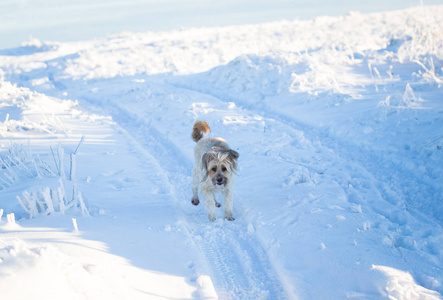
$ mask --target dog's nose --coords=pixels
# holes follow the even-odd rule
[[[223,182],[223,178],[217,178],[217,183],[220,184]]]

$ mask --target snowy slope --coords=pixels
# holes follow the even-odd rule
[[[0,125],[2,160],[0,188],[0,208],[5,209],[0,222],[0,292],[16,299],[30,299],[20,284],[27,281],[39,297],[58,299],[61,294],[73,299],[203,298],[240,299],[442,299],[443,290],[443,159],[442,155],[443,131],[443,33],[443,5],[372,14],[353,13],[340,17],[321,17],[312,20],[138,34],[126,33],[91,41],[69,43],[28,41],[21,48],[0,51]],[[192,206],[190,186],[194,143],[190,137],[193,122],[203,119],[212,127],[211,136],[223,136],[240,155],[239,170],[235,189],[234,222],[224,221],[220,209],[216,223],[209,223],[203,206]]]

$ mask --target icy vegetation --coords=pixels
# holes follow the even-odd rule
[[[6,299],[191,299],[442,299],[443,289],[443,6],[422,6],[400,11],[366,14],[355,12],[339,17],[321,17],[306,21],[295,20],[253,25],[186,29],[168,32],[124,33],[95,40],[71,43],[47,42],[31,39],[19,48],[0,50],[0,295]],[[206,120],[211,127],[210,136],[222,136],[240,155],[234,198],[234,222],[223,221],[223,207],[217,211],[217,222],[208,222],[204,207],[191,205],[191,173],[193,162],[192,124],[197,120]],[[44,288],[49,281],[54,289]]]

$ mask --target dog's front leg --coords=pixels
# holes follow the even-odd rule
[[[208,215],[208,219],[212,222],[216,220],[215,202],[214,197],[215,197],[212,191],[207,189],[204,189],[204,187],[201,191],[203,200],[204,200],[206,207],[206,208]]]
[[[193,171],[192,172],[192,185],[191,185],[193,197],[192,198],[192,204],[194,205],[199,205],[198,190],[200,182],[200,179],[198,175],[198,170],[194,167]]]
[[[224,209],[224,218],[229,221],[232,221],[236,219],[233,216],[233,194],[231,190],[232,189],[227,189],[222,192]]]

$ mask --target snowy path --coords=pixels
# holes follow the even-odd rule
[[[196,274],[208,273],[216,292],[219,298],[287,298],[314,296],[320,298],[344,283],[340,289],[347,291],[345,295],[337,294],[337,299],[343,296],[362,295],[369,297],[378,293],[375,288],[363,282],[374,275],[367,261],[351,248],[359,247],[370,253],[378,250],[367,247],[368,238],[360,235],[369,233],[369,244],[379,234],[387,236],[385,243],[390,243],[400,262],[408,256],[398,247],[407,247],[412,233],[407,229],[415,221],[406,215],[397,215],[392,205],[384,201],[374,186],[379,182],[355,161],[344,160],[317,139],[311,141],[305,137],[306,127],[289,121],[279,122],[272,111],[257,113],[230,102],[225,102],[206,94],[173,86],[160,81],[136,82],[119,79],[115,82],[103,81],[91,89],[104,92],[92,94],[75,84],[69,93],[76,93],[78,99],[87,99],[84,105],[88,110],[111,116],[123,129],[122,133],[133,155],[142,161],[141,169],[151,170],[142,177],[161,186],[169,204],[164,203],[164,197],[159,198],[160,202],[147,205],[132,201],[125,207],[120,204],[106,205],[114,210],[119,222],[108,222],[107,227],[123,239],[100,238],[100,232],[95,229],[94,220],[89,227],[85,223],[90,238],[101,240],[111,246],[115,253],[128,257],[141,266],[152,267],[143,262],[141,249],[150,249],[155,253],[162,249],[149,247],[145,242],[138,240],[139,232],[129,235],[120,229],[118,224],[131,224],[128,228],[143,228],[146,221],[153,218],[151,208],[162,211],[161,216],[172,215],[169,219],[158,222],[178,228],[188,236],[189,243],[198,249],[202,258],[189,258],[187,278],[198,282]],[[190,129],[195,117],[202,114],[208,120],[222,119],[224,124],[213,124],[213,130],[227,136],[227,128],[236,133],[229,138],[231,144],[237,146],[241,156],[235,210],[237,219],[234,223],[219,220],[214,224],[208,223],[204,208],[191,206],[189,188],[193,143],[190,138]],[[332,282],[320,291],[315,282],[324,267],[331,270],[339,269],[342,277],[351,277],[361,285],[353,290],[344,282],[335,280],[327,274],[319,282]],[[340,247],[351,256],[338,255],[339,261],[332,261],[329,254],[324,255],[329,247]],[[123,177],[114,186],[124,192],[132,179]],[[241,144],[247,135],[255,135],[262,142]],[[268,201],[286,202],[283,213],[276,207],[269,206]],[[251,124],[247,132],[239,132],[234,127],[245,122]],[[178,127],[177,121],[182,114],[195,116]],[[254,155],[269,161],[265,170],[254,160]],[[158,114],[152,107],[169,112],[173,111],[167,105],[174,105],[174,114]],[[296,278],[303,278],[303,282],[310,282],[310,286],[298,287]],[[418,268],[425,272],[433,267],[423,262]],[[414,233],[413,238],[417,240],[417,234],[429,235],[429,227],[422,227],[425,233]],[[429,243],[424,254],[435,251],[435,245]],[[120,90],[104,91],[108,86],[124,87]],[[270,207],[264,219],[260,207]],[[247,186],[255,182],[259,184],[251,191]],[[348,233],[340,236],[333,234],[334,230]],[[133,243],[130,251],[124,249],[127,243]],[[251,174],[243,174],[244,169],[252,169]],[[172,241],[163,241],[160,245],[170,245]],[[371,209],[364,199],[371,199]],[[317,227],[314,223],[323,223],[325,227]],[[280,191],[270,188],[281,185]],[[201,289],[205,284],[195,282]],[[322,215],[323,210],[333,214]],[[276,174],[272,179],[266,174]],[[324,230],[331,232],[326,237]],[[133,215],[134,210],[142,213]],[[202,296],[208,291],[200,291]],[[298,238],[289,238],[292,234]]]

